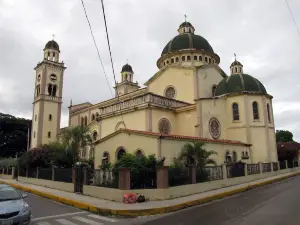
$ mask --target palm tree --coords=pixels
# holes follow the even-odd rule
[[[77,161],[78,161],[80,149],[81,149],[87,146],[91,146],[92,144],[92,138],[88,126],[76,126],[74,127],[68,127],[63,130],[62,135],[62,142],[66,144],[67,148],[72,149],[73,153],[73,160],[74,166]]]
[[[215,160],[210,158],[211,155],[217,154],[217,152],[213,151],[207,151],[205,148],[205,143],[199,142],[195,141],[197,142],[186,143],[183,147],[180,154],[179,159],[180,160],[185,161],[183,162],[187,165],[196,164],[197,167],[201,167],[202,168],[209,164],[213,164],[216,165],[216,161]]]

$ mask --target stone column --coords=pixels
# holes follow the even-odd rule
[[[285,162],[285,168],[288,169],[288,161],[287,160],[283,161]]]
[[[12,179],[15,179],[15,167],[12,167]]]
[[[270,162],[271,167],[271,171],[269,172],[273,172],[274,170],[273,166],[273,162]]]
[[[189,168],[189,183],[191,184],[195,184],[196,182],[196,165],[190,165]]]
[[[131,178],[130,169],[126,168],[121,168],[119,171],[119,189],[122,190],[130,190],[131,186]]]
[[[244,172],[245,176],[248,176],[248,170],[247,163],[245,163],[244,166]]]
[[[37,173],[36,178],[39,179],[39,167],[37,167],[36,170],[37,170],[36,173]]]
[[[164,166],[156,169],[157,175],[156,181],[157,183],[157,189],[164,189],[169,187],[168,170],[169,167],[168,166]]]
[[[259,164],[260,175],[261,174],[263,173],[263,167],[262,162],[257,163]]]
[[[76,184],[75,183],[76,177],[76,170],[74,166],[72,169],[72,183]]]

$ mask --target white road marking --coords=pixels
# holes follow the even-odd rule
[[[72,218],[81,222],[82,222],[92,225],[105,225],[103,223],[97,222],[92,220],[86,219],[82,217],[79,217],[75,216],[77,217],[72,217]]]
[[[50,223],[46,222],[39,222],[38,225],[52,225]]]
[[[56,220],[56,221],[64,225],[78,225],[74,223],[65,219],[60,219]]]
[[[54,218],[66,216],[68,216],[82,214],[86,214],[89,212],[76,212],[74,213],[60,214],[51,216],[47,216],[43,217],[34,218],[31,220],[32,222],[35,221]]]
[[[116,222],[119,221],[111,218],[109,218],[105,217],[93,214],[89,214],[91,215],[87,215],[90,217],[102,220],[110,222]]]

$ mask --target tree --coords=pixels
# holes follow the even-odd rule
[[[75,163],[79,161],[79,154],[81,149],[87,146],[92,146],[92,139],[88,126],[75,126],[73,127],[69,127],[65,128],[62,132],[62,141],[65,145],[68,148],[72,150],[73,160],[73,165],[75,165]]]
[[[276,142],[288,142],[293,141],[293,136],[292,132],[291,132],[287,130],[276,130]]]
[[[29,120],[22,118],[17,118],[11,115],[7,114],[0,113],[0,156],[3,157],[15,157],[16,153],[22,152],[26,152],[27,148],[28,136],[28,127],[30,130],[31,124],[31,120]]]
[[[186,165],[195,164],[196,164],[197,167],[203,168],[208,164],[212,164],[216,165],[216,161],[215,160],[210,158],[211,155],[214,155],[218,153],[214,151],[207,151],[205,148],[205,143],[199,142],[192,142],[190,143],[186,143],[183,147],[180,154],[179,159],[180,160],[182,160]]]

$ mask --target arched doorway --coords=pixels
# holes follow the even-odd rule
[[[122,157],[126,152],[123,148],[120,148],[117,153],[117,160],[120,160]]]

